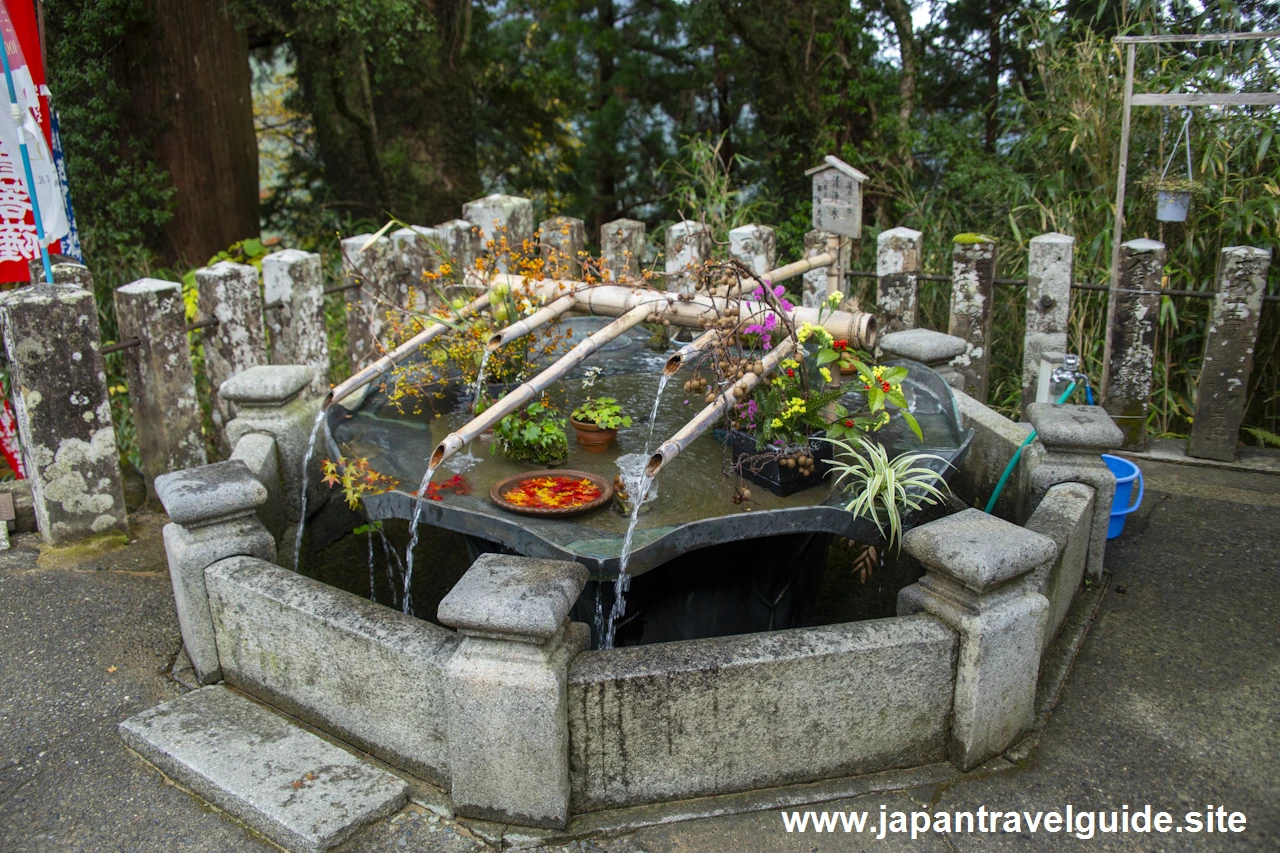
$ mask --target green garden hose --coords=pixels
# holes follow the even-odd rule
[[[1036,438],[1037,432],[1033,429],[1017,450],[1004,470],[985,508],[986,513],[991,514],[1001,493],[1018,462],[1024,449]],[[1058,400],[1058,404],[1064,403],[1073,392],[1077,383],[1073,380]]]

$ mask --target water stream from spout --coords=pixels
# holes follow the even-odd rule
[[[369,527],[367,532],[368,546],[369,594],[370,601],[376,603],[375,576],[374,541],[374,537],[373,522],[369,522]]]
[[[392,547],[381,526],[379,526],[378,532],[382,542],[385,562],[385,566],[390,594],[389,604],[394,607],[396,603],[397,578],[403,574],[403,564],[397,551]]]
[[[655,397],[651,412],[649,427],[644,452],[644,456],[648,456],[654,432],[658,410],[662,397],[664,391],[670,378],[665,372],[660,377],[658,388]]]
[[[640,510],[653,479],[646,472],[641,474],[638,484],[634,489],[628,483],[628,492],[631,496],[632,505],[630,519],[622,547],[614,591],[614,599],[600,644],[600,649],[613,649],[617,623],[624,614],[626,607],[625,597],[630,585],[630,577],[627,571],[633,538],[638,521]]]
[[[427,493],[429,485],[435,471],[435,466],[428,466],[420,485],[412,519],[410,537],[405,559],[405,567],[401,605],[402,612],[413,616],[412,603],[410,589],[414,565],[414,553],[418,540],[419,525],[422,509],[428,498]]]
[[[313,457],[316,443],[324,422],[326,410],[322,408],[317,414],[309,439],[303,462],[301,481],[300,514],[295,539],[295,546],[293,566],[294,571],[298,572],[301,548],[307,515],[308,476],[310,464]]]

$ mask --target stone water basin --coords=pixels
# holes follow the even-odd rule
[[[753,487],[751,501],[738,507],[730,501],[734,483],[726,450],[709,432],[696,440],[658,475],[658,498],[641,513],[628,566],[630,576],[642,575],[692,551],[739,542],[792,535],[832,534],[874,545],[882,540],[874,525],[841,509],[847,498],[827,484],[783,498]],[[489,487],[500,478],[530,470],[530,464],[508,461],[490,440],[481,440],[443,464],[432,479],[438,483],[460,473],[470,486],[470,495],[443,494],[443,500],[425,502],[420,523],[463,533],[482,550],[504,550],[527,556],[571,559],[586,565],[594,579],[607,579],[615,576],[629,519],[611,505],[582,516],[554,519],[523,516],[495,507],[488,498]],[[351,412],[335,404],[327,421],[328,436],[347,456],[368,457],[371,467],[400,479],[402,489],[365,499],[371,519],[412,518],[416,501],[408,492],[419,484],[431,451],[448,433],[469,421],[469,389],[446,396],[438,416],[401,414],[381,390],[372,390]],[[565,414],[589,395],[617,397],[634,422],[605,454],[587,454],[569,434],[569,457],[561,467],[591,472],[613,480],[619,455],[645,451],[662,366],[676,345],[654,349],[648,331],[638,327],[609,344],[553,389],[553,398],[565,401]],[[926,438],[921,443],[897,420],[877,436],[893,454],[917,450],[942,457],[929,463],[938,470],[955,471],[967,450],[970,435],[961,430],[959,415],[948,385],[933,371],[915,362],[900,362],[910,370],[904,386]],[[693,369],[687,368],[668,382],[658,408],[649,449],[673,434],[701,408],[701,400],[687,400],[681,386]],[[609,319],[583,315],[561,321],[573,328],[575,342],[603,326]],[[590,367],[602,368],[592,388],[583,388]]]

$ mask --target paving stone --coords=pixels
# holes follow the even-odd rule
[[[408,786],[402,779],[368,764],[226,688],[217,686],[195,691],[121,722],[119,732],[127,744],[173,779],[287,847],[323,851],[347,839],[363,824],[397,811],[407,799]]]

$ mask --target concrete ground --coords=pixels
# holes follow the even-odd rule
[[[870,825],[878,826],[880,810],[927,811],[1093,809],[1167,810],[1176,816],[1211,805],[1247,815],[1247,830],[1238,834],[1099,834],[1088,840],[1038,832],[905,836],[787,833],[776,810],[654,826],[620,837],[575,842],[566,849],[616,853],[698,851],[1063,850],[1280,851],[1280,476],[1143,461],[1148,497],[1122,538],[1110,543],[1106,561],[1113,578],[1039,742],[1002,772],[974,773],[949,786],[912,789],[826,804],[819,808],[870,812]],[[0,553],[0,852],[85,851],[268,851],[280,849],[188,795],[124,748],[114,729],[119,721],[183,692],[169,673],[181,645],[158,533],[163,518],[139,513],[131,546],[109,553],[41,554],[35,536],[16,536],[12,551]],[[466,853],[491,849],[465,826],[415,805],[366,829],[341,849],[350,853],[403,850]]]

